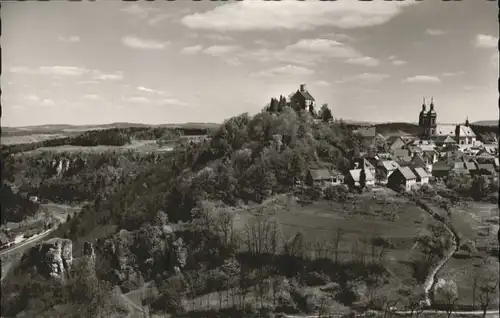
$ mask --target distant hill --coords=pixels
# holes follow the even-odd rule
[[[6,135],[13,135],[11,134],[20,135],[43,134],[72,133],[81,132],[91,130],[96,130],[116,128],[145,127],[164,127],[175,128],[198,129],[214,129],[220,126],[220,124],[214,123],[189,123],[167,124],[154,125],[139,123],[115,122],[117,123],[90,125],[69,125],[61,124],[15,127],[2,127],[2,132]]]
[[[499,121],[497,120],[484,120],[482,121],[477,121],[472,123],[473,125],[484,126],[497,126],[499,125]]]

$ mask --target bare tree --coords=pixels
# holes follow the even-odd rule
[[[279,251],[280,235],[279,225],[276,220],[269,219],[263,216],[257,216],[246,225],[243,231],[242,238],[247,251],[254,255],[258,255],[269,254],[274,255]]]
[[[488,308],[493,300],[497,298],[497,294],[496,294],[499,283],[498,273],[488,273],[491,275],[482,275],[481,279],[479,283],[479,293],[478,298],[480,307],[483,312],[483,317],[485,317],[487,312]],[[486,271],[485,274],[486,274],[490,271]]]
[[[344,234],[344,232],[342,228],[337,228],[336,233],[333,239],[334,260],[336,264],[337,262],[338,264],[338,259],[339,249],[340,243]]]
[[[315,242],[313,248],[314,246],[315,255],[316,259],[322,259],[326,257],[327,248],[326,243],[327,242],[323,239],[318,237]]]
[[[434,294],[435,301],[443,307],[447,314],[447,317],[449,318],[455,309],[456,303],[459,299],[458,294],[458,288],[455,282],[450,280],[446,281],[443,279],[439,279],[435,287]]]

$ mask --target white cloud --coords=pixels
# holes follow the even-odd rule
[[[404,83],[441,83],[441,81],[438,77],[434,76],[426,75],[417,75],[415,76],[409,77],[403,80]]]
[[[231,37],[227,35],[220,34],[214,33],[216,34],[207,34],[205,37],[208,39],[216,41],[231,41],[235,40]]]
[[[356,74],[358,75],[344,77],[343,79],[337,81],[337,83],[356,82],[374,83],[382,81],[389,78],[391,76],[387,74],[375,73],[363,73],[361,74]]]
[[[43,106],[50,107],[55,105],[55,102],[53,100],[49,99],[44,99],[41,101],[41,105]]]
[[[285,1],[243,1],[221,5],[210,11],[185,16],[181,21],[185,26],[195,29],[204,29],[226,31],[269,30],[278,29],[310,30],[322,26],[334,26],[342,28],[358,28],[384,24],[397,15],[401,13],[403,7],[418,3],[414,1],[395,2],[383,1],[374,1],[370,2],[346,0],[339,0],[335,3],[314,1],[300,1],[289,0]]]
[[[158,14],[158,15],[154,17],[149,20],[149,25],[153,26],[165,20],[167,20],[173,18],[175,15],[173,13],[169,12],[169,13]]]
[[[170,43],[168,42],[162,42],[157,40],[140,38],[132,35],[130,35],[122,38],[122,43],[126,46],[136,49],[153,50],[162,50],[166,48]]]
[[[476,47],[483,48],[496,48],[498,45],[498,41],[499,41],[498,37],[492,36],[493,35],[478,34],[475,39],[474,43]]]
[[[39,68],[39,69],[42,74],[58,75],[67,76],[80,76],[87,72],[88,72],[88,70],[84,68],[73,66],[43,66]]]
[[[35,102],[40,101],[40,99],[37,95],[32,94],[24,96],[25,99],[30,101]]]
[[[123,78],[124,77],[122,72],[108,73],[103,73],[99,71],[94,71],[94,77],[92,77],[96,80],[122,80]]]
[[[327,34],[323,34],[322,37],[339,41],[352,42],[356,41],[355,40],[354,38],[348,35],[341,33],[325,33]]]
[[[158,9],[142,5],[136,4],[138,3],[134,3],[126,6],[119,11],[121,11],[137,17],[140,18],[147,18],[151,13],[158,12]]]
[[[137,89],[140,91],[146,92],[154,94],[163,95],[165,95],[165,92],[158,90],[153,89],[142,86],[138,86]]]
[[[360,65],[371,67],[374,67],[379,65],[380,63],[380,61],[374,58],[366,56],[362,57],[354,58],[347,59],[346,63]]]
[[[325,87],[332,86],[330,85],[332,84],[327,81],[321,80],[320,80],[313,82],[312,85],[323,87]]]
[[[395,59],[396,60],[392,60],[391,63],[394,65],[398,65],[396,66],[407,64],[407,62],[403,60],[399,60]]]
[[[443,30],[438,29],[434,29],[431,28],[427,29],[426,28],[426,33],[432,36],[436,36],[445,35],[447,32]]]
[[[160,105],[164,105],[179,106],[188,106],[189,104],[183,101],[179,100],[175,98],[168,98],[160,100]]]
[[[291,65],[286,65],[265,70],[255,73],[251,74],[251,76],[256,77],[264,77],[285,76],[305,76],[313,74],[314,72],[313,70],[299,66]]]
[[[126,101],[134,103],[147,103],[151,101],[147,98],[143,96],[131,96],[133,97],[124,98],[125,100]]]
[[[80,37],[76,36],[71,36],[67,37],[59,36],[58,39],[59,41],[64,42],[69,42],[73,43],[78,42],[80,41]]]
[[[465,72],[463,71],[459,71],[455,72],[446,72],[442,73],[442,76],[447,77],[452,77],[459,76],[465,74]]]
[[[180,52],[181,54],[188,55],[195,54],[199,52],[203,49],[203,46],[199,45],[196,45],[192,46],[184,47]]]
[[[95,100],[99,99],[99,95],[93,94],[85,94],[83,97],[84,99]]]
[[[239,46],[231,45],[215,45],[207,48],[203,50],[203,53],[208,54],[214,56],[221,56],[226,54],[240,49],[240,47]]]
[[[342,43],[333,40],[325,39],[301,39],[296,43],[288,46],[280,50],[261,49],[253,51],[247,51],[243,53],[247,58],[256,59],[262,62],[271,61],[277,61],[298,64],[311,65],[331,59],[339,58],[341,59],[362,57],[362,54],[351,47]]]

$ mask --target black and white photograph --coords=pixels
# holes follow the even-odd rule
[[[0,204],[1,318],[167,318],[328,318],[499,318],[499,240],[499,1],[484,0],[238,0],[50,1],[0,1],[1,45],[1,173]]]

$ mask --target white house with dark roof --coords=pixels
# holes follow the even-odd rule
[[[377,168],[378,172],[376,175],[376,180],[382,184],[387,184],[389,176],[400,167],[398,163],[396,161],[392,160],[383,160],[378,163]]]
[[[400,167],[389,176],[388,181],[388,187],[389,187],[397,191],[403,189],[406,191],[410,191],[417,186],[417,176],[413,172],[411,168],[407,166],[402,166],[404,167]]]
[[[363,169],[351,169],[353,170],[349,170],[349,174],[347,176],[345,181],[349,186],[353,187],[357,187],[361,186],[360,182]],[[369,187],[374,186],[375,184],[375,177],[370,170],[366,169],[364,169],[365,177],[365,185]]]
[[[417,178],[416,181],[417,185],[421,185],[428,184],[430,176],[429,175],[422,167],[416,167],[412,169],[412,171]]]

